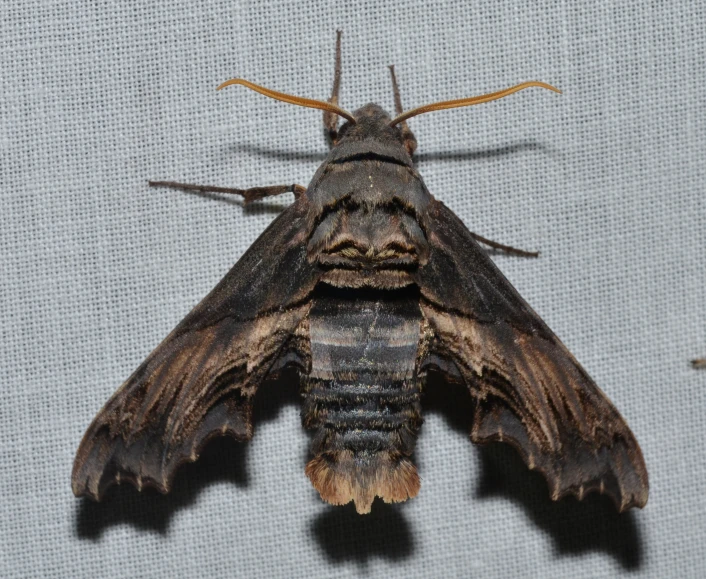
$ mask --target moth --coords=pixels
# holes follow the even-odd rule
[[[695,359],[691,361],[693,367],[696,368],[706,368],[706,358],[702,358],[700,359]]]
[[[556,88],[535,80],[487,95],[431,104],[403,112],[393,66],[391,68],[396,115],[393,119],[377,104],[368,104],[351,114],[338,106],[341,71],[341,34],[337,38],[333,92],[328,102],[284,94],[235,78],[218,87],[240,84],[279,101],[322,110],[331,151],[308,186],[284,185],[243,190],[159,182],[152,184],[240,194],[247,202],[290,191],[296,198],[271,224],[205,299],[195,307],[123,384],[93,420],[78,449],[72,475],[73,493],[100,500],[109,486],[126,481],[141,489],[147,485],[168,493],[176,469],[184,462],[196,460],[208,439],[226,434],[242,442],[252,438],[252,402],[260,384],[293,367],[300,380],[303,426],[313,431],[311,454],[305,473],[324,501],[337,506],[353,502],[358,513],[368,513],[376,496],[389,503],[417,496],[421,481],[411,457],[422,421],[420,401],[430,371],[465,386],[474,403],[471,438],[474,443],[502,441],[515,447],[529,467],[544,474],[553,500],[571,493],[580,499],[594,490],[612,497],[619,511],[647,504],[648,476],[640,447],[624,419],[563,344],[515,290],[478,243],[514,250],[471,233],[454,213],[429,193],[413,162],[416,140],[405,121],[422,113],[492,101],[529,87]]]

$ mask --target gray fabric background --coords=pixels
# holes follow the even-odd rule
[[[609,577],[624,573],[648,577],[704,577],[706,447],[706,373],[690,369],[688,359],[706,354],[706,209],[704,199],[706,136],[706,10],[701,2],[448,2],[403,4],[399,2],[103,2],[30,0],[2,5],[0,23],[2,96],[0,100],[0,261],[2,405],[0,409],[0,575],[12,577],[355,577]],[[238,187],[309,181],[326,152],[319,112],[277,103],[237,86],[216,94],[217,84],[236,75],[292,94],[325,99],[331,88],[335,31],[345,29],[342,105],[351,110],[371,101],[393,108],[387,64],[396,63],[405,107],[494,91],[532,78],[554,83],[564,95],[533,89],[481,107],[434,113],[410,121],[419,143],[418,164],[431,192],[451,207],[473,231],[502,242],[543,251],[538,261],[495,255],[499,267],[569,347],[624,414],[640,441],[651,477],[651,498],[645,510],[619,516],[603,497],[551,503],[543,478],[527,471],[511,450],[475,448],[467,439],[463,404],[444,391],[429,402],[416,456],[424,482],[419,497],[400,506],[375,505],[369,517],[323,504],[303,473],[308,440],[299,423],[297,393],[290,387],[266,388],[259,397],[255,437],[247,447],[226,440],[212,443],[200,461],[181,470],[169,497],[120,486],[101,505],[74,498],[69,488],[73,456],[85,428],[108,397],[176,323],[205,295],[292,197],[288,195],[244,209],[240,201],[146,187],[148,177]]]

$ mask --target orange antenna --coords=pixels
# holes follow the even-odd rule
[[[218,86],[217,91],[231,85],[242,85],[252,90],[276,100],[300,106],[324,110],[338,115],[355,125],[356,121],[352,114],[337,106],[331,103],[291,95],[272,90],[255,84],[243,79],[231,79]]]
[[[410,110],[399,115],[390,122],[390,126],[396,125],[412,117],[429,112],[434,111],[469,106],[497,100],[524,89],[532,87],[541,87],[561,94],[560,90],[548,84],[537,81],[529,81],[504,90],[479,96],[467,98],[440,102],[426,105]]]

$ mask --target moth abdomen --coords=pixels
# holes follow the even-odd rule
[[[368,512],[376,495],[387,501],[401,501],[417,494],[419,483],[416,469],[409,459],[414,449],[416,434],[421,424],[420,385],[416,368],[421,319],[417,292],[412,289],[385,291],[338,289],[323,285],[316,290],[309,316],[311,370],[304,383],[302,416],[304,427],[316,430],[312,443],[314,458],[307,467],[307,475],[325,500],[339,505],[354,500],[358,512]]]

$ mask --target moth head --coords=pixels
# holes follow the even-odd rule
[[[404,144],[404,136],[401,127],[390,125],[391,117],[380,105],[369,103],[352,113],[356,122],[345,121],[338,130],[336,143],[347,141],[379,140]],[[409,151],[410,155],[414,151]]]
[[[530,81],[499,91],[483,95],[428,104],[398,114],[395,118],[391,118],[381,107],[372,103],[366,105],[352,114],[331,102],[315,100],[279,92],[260,86],[243,79],[232,79],[221,84],[216,90],[238,84],[277,100],[304,107],[319,109],[339,116],[346,121],[338,132],[336,141],[349,140],[362,140],[370,138],[399,140],[411,155],[416,148],[416,140],[406,124],[407,119],[432,111],[464,107],[494,101],[524,89],[538,86],[561,94],[561,91],[551,85],[537,81]],[[396,107],[399,113],[401,107],[393,66],[391,68],[395,93]]]

